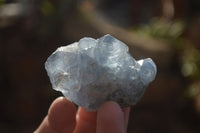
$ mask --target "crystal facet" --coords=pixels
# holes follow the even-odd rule
[[[124,107],[136,104],[142,96],[146,88],[150,82],[154,80],[157,71],[156,66],[153,61],[149,58],[137,61],[128,53],[128,47],[124,43],[109,35],[106,35],[98,39],[95,39],[87,37],[83,38],[79,41],[67,46],[59,47],[47,60],[45,64],[46,69],[51,82],[54,89],[62,92],[65,97],[73,102],[78,105],[83,107],[89,111],[94,111],[98,109],[100,105],[107,101],[114,101],[118,103],[121,107]]]

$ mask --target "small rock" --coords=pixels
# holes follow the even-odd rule
[[[124,43],[109,35],[106,35],[98,39],[95,39],[87,37],[84,38],[79,41],[67,46],[59,47],[47,60],[45,64],[46,69],[54,90],[61,91],[66,98],[89,111],[95,111],[106,101],[114,101],[118,103],[121,107],[125,107],[136,104],[142,96],[146,88],[150,82],[154,80],[157,71],[155,63],[150,58],[144,59],[137,61],[130,55],[128,51],[128,47]]]

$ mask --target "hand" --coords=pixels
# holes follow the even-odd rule
[[[121,109],[117,103],[113,102],[107,102],[102,105],[97,112],[87,112],[84,108],[80,107],[79,108],[77,112],[76,113],[76,108],[73,103],[69,101],[65,98],[64,97],[60,97],[55,100],[50,107],[47,115],[39,127],[35,132],[36,133],[125,133],[127,129],[128,121],[129,114],[130,108],[127,108]]]

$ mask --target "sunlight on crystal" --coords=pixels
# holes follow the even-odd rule
[[[98,39],[95,39],[87,37],[83,38],[79,41],[67,46],[60,47],[48,58],[45,64],[46,69],[51,82],[54,89],[62,92],[65,97],[78,105],[83,107],[89,111],[94,111],[98,109],[100,105],[107,101],[114,101],[118,103],[121,107],[125,107],[136,104],[142,96],[146,88],[150,82],[154,80],[157,71],[155,63],[149,58],[137,61],[130,55],[128,51],[128,47],[124,43],[109,35],[106,35]]]

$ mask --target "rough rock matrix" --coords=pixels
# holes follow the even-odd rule
[[[95,39],[87,37],[83,38],[78,42],[76,42],[67,46],[59,47],[47,60],[45,64],[46,69],[51,82],[54,89],[62,92],[65,97],[76,104],[83,107],[89,111],[94,111],[98,109],[100,105],[106,101],[114,101],[118,103],[121,107],[124,107],[136,104],[142,96],[146,88],[150,82],[154,80],[157,71],[156,66],[153,61],[149,58],[137,61],[128,53],[128,47],[124,43],[109,35],[106,35],[98,39]]]

